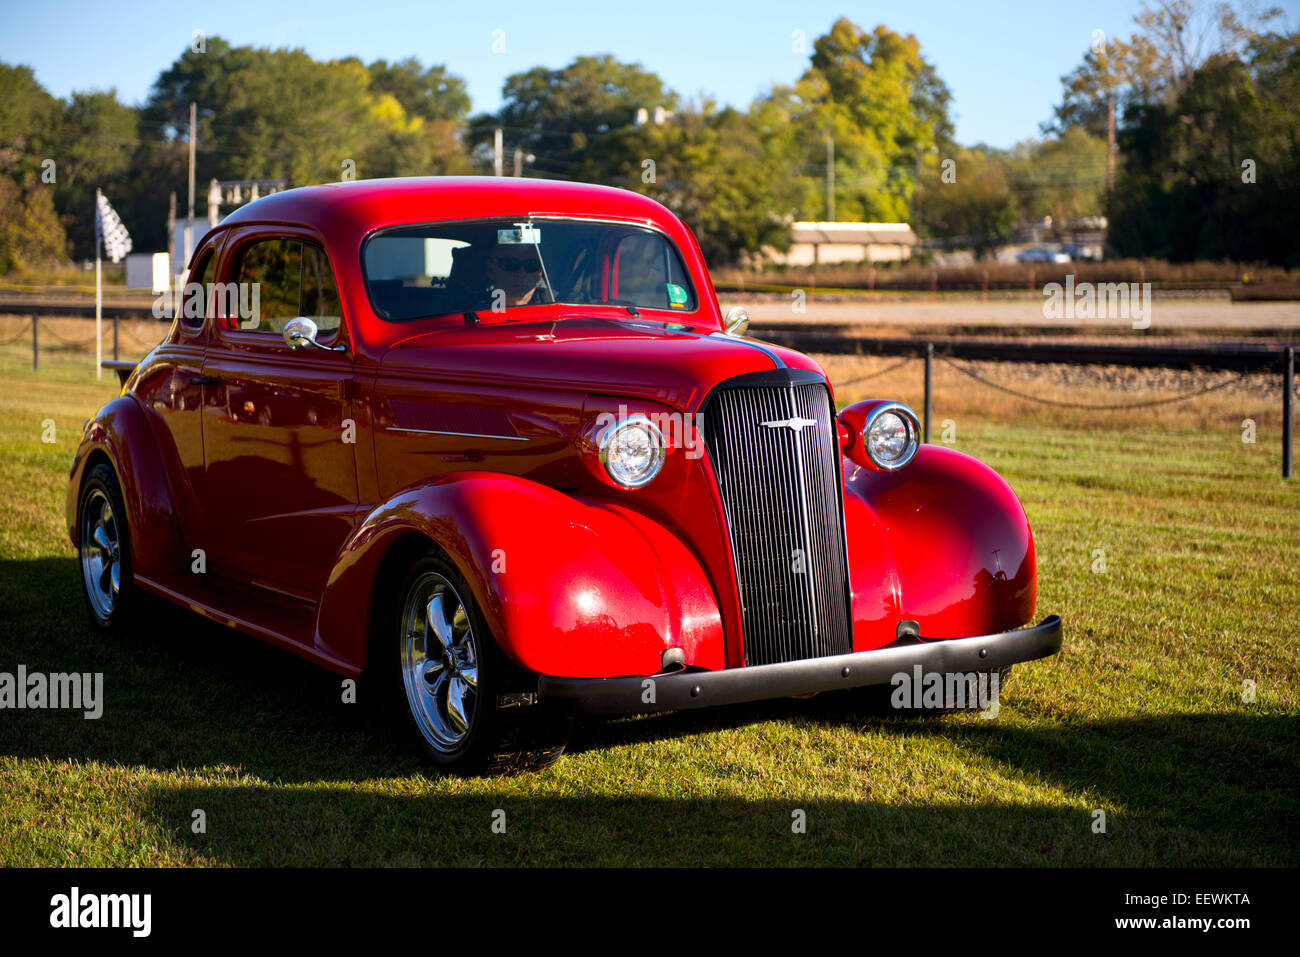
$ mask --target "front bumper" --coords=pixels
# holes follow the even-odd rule
[[[960,673],[983,671],[1051,655],[1059,651],[1062,640],[1061,618],[1052,614],[1038,625],[990,635],[897,645],[865,652],[714,671],[682,671],[660,675],[610,678],[568,678],[541,676],[538,683],[538,697],[568,710],[597,714],[628,714],[683,710],[888,683],[896,673],[910,673],[919,664],[925,672]]]

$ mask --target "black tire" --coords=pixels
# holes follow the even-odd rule
[[[118,632],[132,621],[141,599],[132,577],[130,535],[126,509],[118,480],[112,466],[101,462],[92,468],[83,479],[77,514],[78,542],[78,564],[81,572],[82,592],[92,621],[101,631]]]
[[[388,649],[391,691],[420,750],[441,772],[470,776],[539,770],[557,761],[563,753],[572,721],[542,706],[500,707],[499,696],[520,687],[523,677],[499,649],[464,578],[443,551],[431,547],[410,565],[392,603],[394,613],[381,626],[380,639]]]

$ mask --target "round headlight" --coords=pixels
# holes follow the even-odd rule
[[[884,470],[896,470],[910,462],[918,449],[917,419],[912,411],[899,403],[890,403],[875,410],[863,427],[864,447],[872,462]]]
[[[645,485],[654,479],[662,468],[665,456],[665,442],[661,430],[643,414],[628,417],[606,429],[599,439],[599,454],[606,471],[615,482],[627,488],[637,488]]]

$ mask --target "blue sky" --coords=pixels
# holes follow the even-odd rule
[[[581,54],[608,53],[658,72],[675,90],[690,97],[702,93],[742,108],[774,82],[792,82],[806,66],[808,56],[792,51],[794,31],[802,30],[809,45],[841,14],[869,29],[878,23],[917,36],[926,55],[953,92],[958,141],[1005,147],[1036,134],[1059,98],[1059,78],[1078,64],[1096,29],[1127,37],[1141,0],[1092,0],[1082,3],[945,0],[884,3],[750,0],[617,0],[562,2],[408,2],[318,0],[308,5],[269,0],[226,0],[218,4],[179,4],[157,0],[121,3],[79,2],[10,3],[0,13],[0,61],[32,65],[40,82],[57,96],[76,90],[116,88],[123,101],[141,103],[157,75],[189,46],[194,29],[221,35],[237,45],[301,47],[320,60],[355,55],[366,61],[416,56],[426,63],[443,63],[467,81],[475,111],[496,109],[505,76],[538,65],[559,68]],[[1298,0],[1281,0],[1291,28],[1299,27]],[[504,30],[505,52],[491,50],[496,30]]]

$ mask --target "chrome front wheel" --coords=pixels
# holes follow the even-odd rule
[[[466,775],[514,773],[545,768],[562,756],[572,721],[568,716],[526,703],[502,705],[503,694],[525,699],[536,687],[536,676],[523,671],[503,653],[463,575],[442,549],[430,548],[413,561],[390,603],[391,616],[381,621],[389,666],[395,665],[397,674],[388,678],[404,713],[403,721],[414,729],[423,754],[443,772]]]
[[[484,705],[480,700],[479,685],[480,646],[466,604],[451,581],[437,571],[425,571],[414,580],[407,590],[401,618],[400,664],[408,707],[417,729],[432,750],[449,756],[464,748]]]

